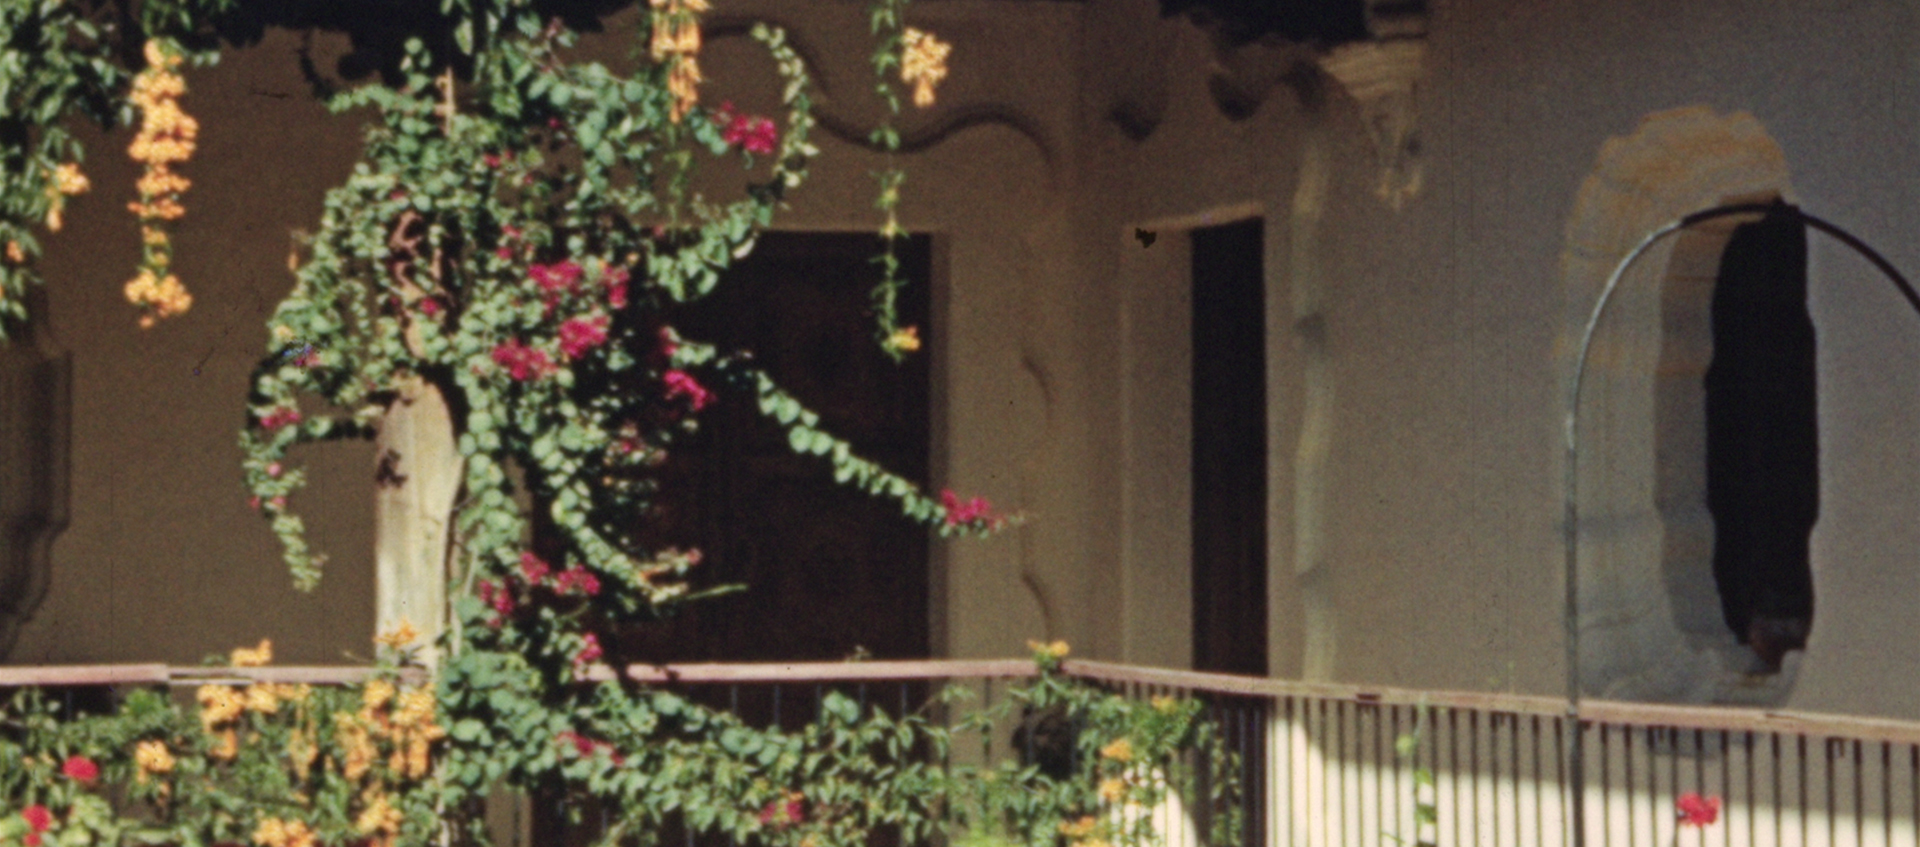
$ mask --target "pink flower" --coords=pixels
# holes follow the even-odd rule
[[[261,421],[262,427],[269,430],[276,430],[284,426],[301,422],[302,416],[298,411],[293,409],[277,409],[263,417]]]
[[[804,822],[803,808],[799,796],[791,794],[784,801],[780,800],[773,801],[763,808],[758,816],[761,824],[781,827]]]
[[[554,580],[554,587],[557,592],[563,594],[582,594],[586,596],[596,596],[601,587],[598,577],[578,564],[556,574]]]
[[[439,315],[444,309],[443,305],[436,298],[428,297],[420,301],[420,309],[426,316],[433,317]]]
[[[496,249],[495,254],[498,259],[502,261],[509,261],[512,257],[512,251],[507,247],[503,246]]]
[[[529,270],[532,281],[545,293],[551,296],[571,289],[582,275],[582,268],[570,259],[557,263],[545,265],[533,265]]]
[[[92,784],[99,777],[99,769],[97,764],[86,757],[75,755],[67,758],[62,767],[62,772],[65,776],[85,784]]]
[[[595,633],[588,633],[583,636],[586,645],[575,655],[574,662],[576,666],[582,666],[600,659],[605,655]]]
[[[547,577],[551,570],[549,564],[531,552],[522,552],[520,559],[520,566],[523,576],[529,585],[538,585]]]
[[[668,371],[663,378],[665,386],[664,397],[670,400],[683,395],[688,397],[693,410],[697,412],[713,401],[714,395],[702,386],[690,375],[678,369]]]
[[[514,609],[514,600],[511,592],[503,585],[488,580],[480,582],[478,586],[481,601],[501,615],[510,615]]]
[[[514,240],[519,238],[523,232],[520,228],[509,225],[503,225],[501,228],[502,237],[508,240]]]
[[[489,168],[497,168],[501,163],[501,158],[495,154],[489,153],[483,155],[483,162]]]
[[[566,731],[561,733],[556,737],[556,741],[564,745],[572,746],[580,757],[590,756],[599,745],[596,741],[584,735],[571,731]]]
[[[766,154],[773,152],[777,138],[777,129],[769,118],[731,114],[730,104],[723,104],[723,111],[715,117],[724,119],[723,139],[727,144],[739,146],[751,153]]]
[[[269,464],[265,469],[267,474],[271,477],[279,477],[283,470],[281,463],[275,462]]]
[[[1704,827],[1713,823],[1717,820],[1722,800],[1718,797],[1703,797],[1695,792],[1687,792],[1679,797],[1676,802],[1680,826]]]
[[[571,318],[562,323],[559,333],[562,352],[569,358],[577,358],[589,350],[605,342],[607,338],[607,317],[601,316],[590,320],[585,318]]]
[[[52,814],[46,806],[39,804],[34,804],[23,809],[21,813],[32,833],[37,834],[47,831],[52,825]]]
[[[287,503],[285,496],[274,496],[269,502],[269,506],[275,510],[285,510]]]
[[[992,519],[992,507],[984,497],[975,497],[963,504],[958,497],[950,489],[942,491],[941,502],[946,511],[945,522],[948,527],[974,523],[981,520]]]
[[[670,328],[662,327],[659,333],[661,355],[669,359],[675,355],[677,351],[676,337]]]
[[[257,511],[261,505],[261,499],[257,495],[249,498],[249,504],[250,508]]]
[[[496,347],[491,354],[491,358],[496,364],[509,368],[509,373],[513,379],[522,381],[543,376],[552,371],[554,367],[544,351],[524,346],[516,339]]]
[[[605,275],[605,281],[608,288],[608,299],[610,307],[617,310],[626,308],[628,301],[629,272],[624,268],[610,268]]]

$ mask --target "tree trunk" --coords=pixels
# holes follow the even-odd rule
[[[437,649],[433,646],[448,624],[447,589],[452,509],[463,478],[464,462],[457,449],[450,411],[439,386],[411,374],[399,380],[399,396],[388,409],[376,441],[375,543],[376,567],[376,632],[388,631],[403,619],[413,625],[427,647],[420,656],[430,669],[437,666]]]

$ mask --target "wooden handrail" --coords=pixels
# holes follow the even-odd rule
[[[1142,685],[1234,696],[1342,701],[1358,705],[1444,708],[1560,718],[1566,714],[1566,700],[1557,697],[1311,682],[1156,668],[1078,659],[1062,662],[1063,674],[1095,682]],[[648,684],[883,682],[888,681],[995,678],[1029,678],[1038,674],[1033,662],[1025,659],[969,660],[938,659],[849,662],[707,663],[627,666],[624,675],[631,681]],[[1920,744],[1920,722],[1841,715],[1709,706],[1585,700],[1582,706],[1582,723],[1652,726],[1713,731],[1793,734],[1892,743]],[[278,666],[243,668],[149,664],[90,665],[0,666],[0,688],[38,686],[247,684],[253,682],[302,683],[318,685],[357,684],[374,673],[368,666]],[[617,674],[602,664],[587,675],[590,680],[613,680]],[[426,674],[416,667],[401,672],[408,682],[423,683]]]

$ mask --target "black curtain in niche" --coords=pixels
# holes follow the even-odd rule
[[[1803,647],[1814,615],[1808,538],[1820,512],[1814,329],[1807,305],[1807,245],[1803,220],[1783,204],[1757,222],[1736,227],[1723,254],[1711,305],[1714,353],[1706,375],[1707,498],[1715,524],[1714,574],[1727,624],[1739,640],[1750,645],[1769,670],[1778,670],[1782,653]]]
[[[1193,663],[1194,669],[1260,675],[1268,674],[1266,579],[1266,398],[1261,220],[1254,219],[1192,231],[1192,503]]]

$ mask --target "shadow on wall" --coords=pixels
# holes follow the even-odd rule
[[[51,541],[67,526],[71,353],[55,348],[40,321],[27,323],[24,333],[0,345],[0,661],[8,655],[22,627],[44,598],[49,578]],[[45,290],[37,287],[28,291],[29,314],[45,315]]]

